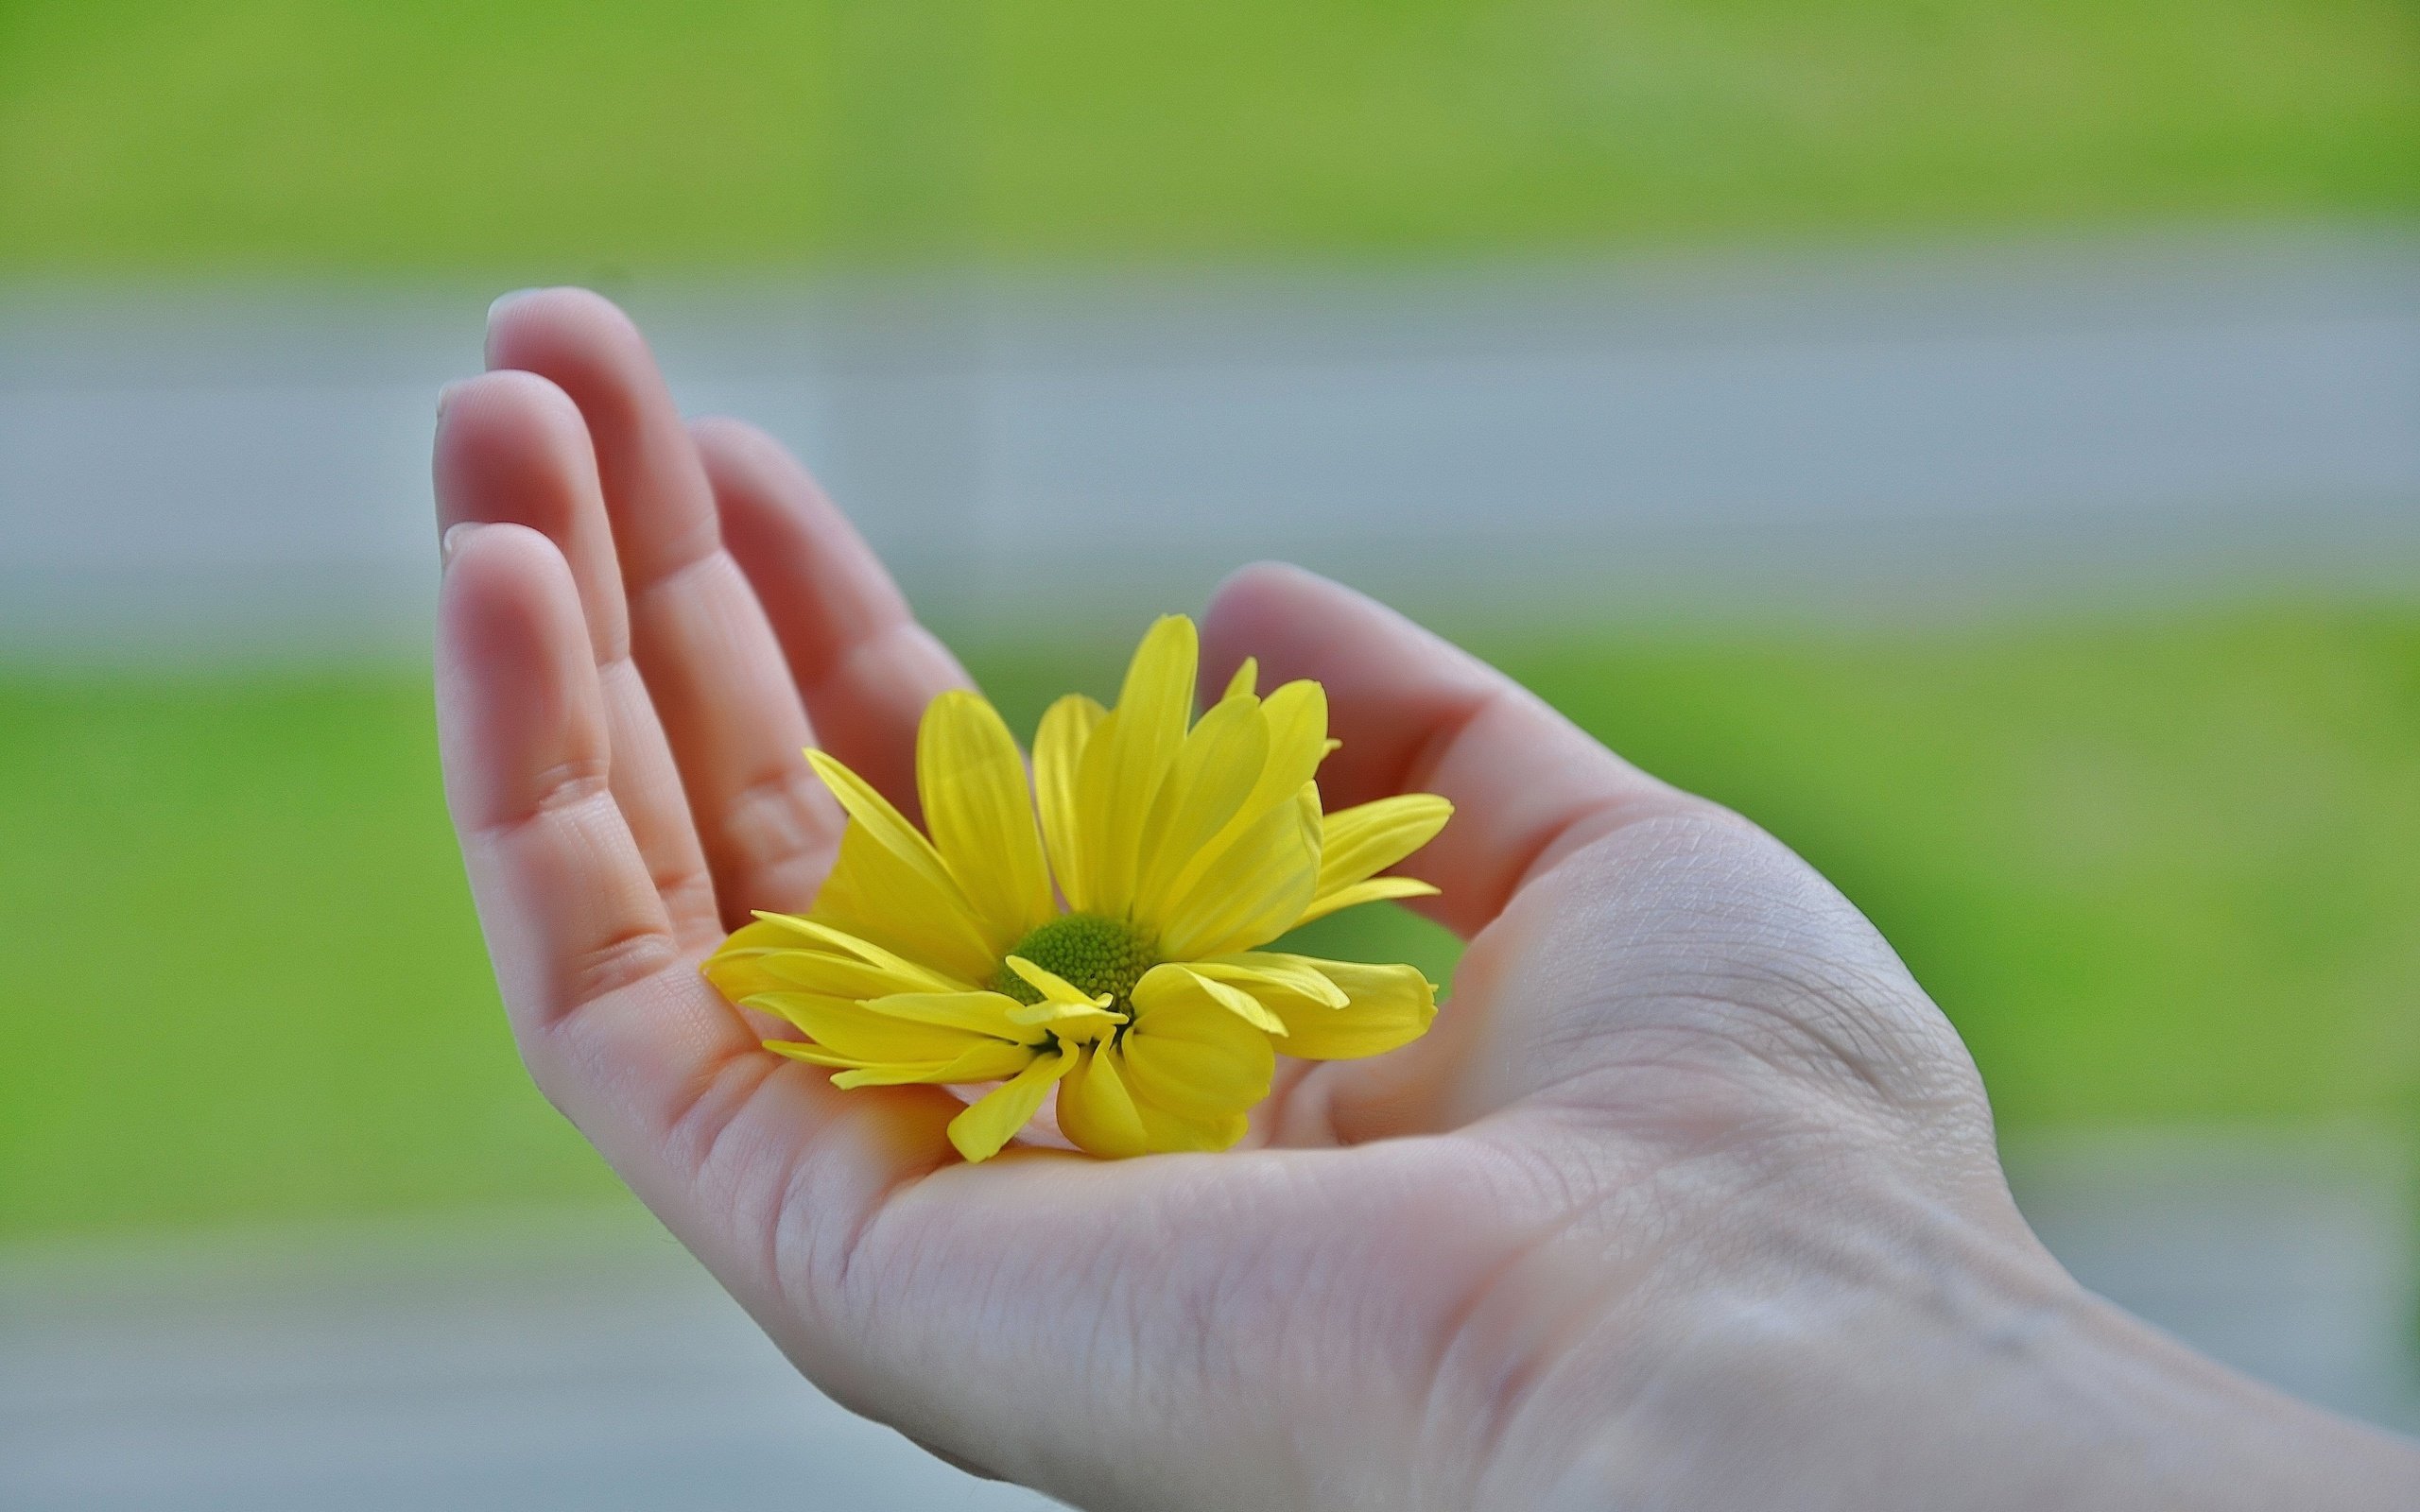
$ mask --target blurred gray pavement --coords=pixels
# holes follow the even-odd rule
[[[801,450],[940,623],[969,629],[1032,617],[1062,627],[1195,603],[1222,572],[1253,557],[1290,556],[1403,599],[1448,625],[1761,610],[1927,610],[2049,594],[2400,589],[2420,566],[2420,234],[2272,231],[1983,248],[1640,259],[1578,270],[908,282],[617,290],[649,329],[686,406],[752,417]],[[325,289],[20,290],[0,297],[0,648],[249,646],[304,652],[419,641],[433,576],[425,456],[438,386],[476,367],[482,295]]]
[[[342,1508],[349,1512],[728,1512],[767,1507],[838,1512],[1013,1512],[1056,1504],[1028,1492],[975,1480],[819,1396],[674,1242],[634,1209],[54,1246],[0,1255],[0,1504],[16,1512],[259,1512]]]
[[[2038,1133],[2015,1139],[2003,1153],[2018,1203],[2050,1249],[2081,1282],[2225,1364],[2306,1400],[2408,1433],[2420,1430],[2420,1215],[2414,1209],[2409,1137],[2383,1129],[2180,1126]]]
[[[805,1385],[730,1300],[641,1212],[624,1210],[61,1244],[0,1252],[0,1505],[20,1512],[268,1512],[302,1508],[640,1512],[1039,1508],[1045,1498],[962,1476],[888,1431],[849,1416]],[[2176,1129],[2031,1140],[2011,1153],[2018,1196],[2048,1243],[2085,1283],[2230,1364],[2325,1405],[2407,1430],[2420,1425],[2412,1365],[2414,1262],[2409,1169],[2394,1140],[2346,1130]]]

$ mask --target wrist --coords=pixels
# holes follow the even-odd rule
[[[1786,1211],[1747,1213],[1694,1263],[1704,1280],[1673,1296],[1633,1297],[1569,1356],[1598,1419],[1570,1425],[1563,1477],[1498,1503],[1549,1507],[2127,1507],[2407,1506],[2420,1503],[2420,1453],[2405,1441],[2308,1407],[2210,1361],[2083,1289],[2031,1239],[2011,1208],[1981,1222],[1905,1193],[1844,1204],[1833,1196],[1822,1227]]]

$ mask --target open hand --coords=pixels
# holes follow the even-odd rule
[[[699,960],[752,909],[804,909],[834,854],[843,821],[798,752],[821,744],[913,814],[913,727],[927,701],[966,679],[814,482],[768,437],[730,421],[683,424],[636,330],[596,295],[557,289],[508,301],[492,315],[487,372],[447,391],[435,460],[446,555],[438,669],[447,792],[514,1033],[536,1082],[820,1387],[961,1464],[1098,1508],[2262,1504],[2322,1483],[2273,1440],[2321,1447],[2341,1504],[2387,1504],[2414,1472],[2394,1442],[2292,1406],[2157,1337],[2079,1290],[2035,1244],[2006,1193],[1980,1082],[1955,1034],[1860,914],[1788,850],[1737,816],[1634,770],[1503,677],[1363,597],[1295,569],[1250,568],[1226,583],[1205,617],[1205,687],[1254,654],[1270,678],[1322,680],[1342,747],[1320,773],[1330,808],[1415,788],[1449,797],[1458,816],[1415,868],[1444,890],[1424,907],[1472,942],[1434,1032],[1388,1057],[1287,1069],[1246,1149],[1104,1162],[1039,1148],[960,1165],[942,1132],[961,1103],[935,1088],[836,1091],[819,1070],[781,1057],[698,976]]]

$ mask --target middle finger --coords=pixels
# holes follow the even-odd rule
[[[632,651],[677,760],[726,927],[737,927],[755,909],[798,909],[808,903],[837,845],[842,817],[799,753],[814,737],[763,610],[723,543],[704,469],[651,354],[633,324],[607,300],[582,289],[550,289],[509,300],[490,317],[489,365],[535,372],[562,387],[579,407],[592,438],[628,613]]]

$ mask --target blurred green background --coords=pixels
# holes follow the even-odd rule
[[[2420,190],[2420,15],[2404,0],[1337,0],[1154,7],[1098,0],[706,0],[682,5],[631,1],[17,0],[0,9],[0,266],[44,273],[210,271],[347,275],[442,270],[517,278],[915,257],[1062,264],[1595,253],[1610,244],[1984,229],[2184,217],[2408,213]]]
[[[2401,0],[2122,0],[1228,5],[334,4],[21,0],[0,7],[0,276],[28,281],[603,279],[908,264],[1046,266],[1581,259],[1636,247],[1995,234],[2207,221],[2408,218],[2420,198],[2420,14]],[[2410,1116],[2420,1056],[2420,608],[2252,598],[2237,605],[1861,629],[1626,627],[1480,647],[1638,762],[1738,807],[1798,846],[1874,915],[1968,1036],[2009,1125]],[[425,673],[392,665],[103,671],[24,663],[0,680],[0,1236],[602,1195],[612,1180],[523,1079],[503,1028],[438,796]],[[993,641],[970,657],[1020,726],[1051,692],[1112,681],[1115,648]],[[1331,925],[1336,949],[1405,950],[1442,975],[1451,945],[1404,915]]]

